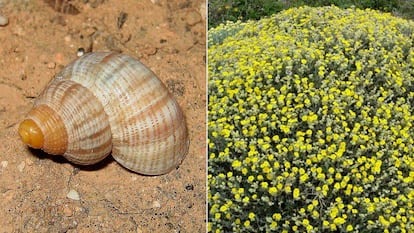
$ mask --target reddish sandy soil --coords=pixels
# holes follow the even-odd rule
[[[206,107],[205,56],[205,0],[75,0],[70,2],[81,12],[75,15],[56,11],[43,0],[8,0],[0,2],[0,14],[9,18],[9,24],[0,27],[0,214],[0,233],[11,232],[205,232],[206,194],[205,111]],[[87,167],[74,165],[61,157],[53,157],[36,150],[30,150],[20,140],[16,132],[19,123],[30,109],[35,99],[55,75],[67,64],[77,56],[77,51],[81,47],[93,51],[116,50],[133,56],[149,67],[165,82],[180,104],[186,115],[191,141],[189,153],[179,168],[163,176],[143,176],[124,169],[110,156],[99,164]],[[79,194],[79,201],[66,197],[71,189]],[[122,25],[122,15],[128,15]]]

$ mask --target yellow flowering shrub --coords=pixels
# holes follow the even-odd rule
[[[319,8],[303,7],[290,9],[258,21],[228,23],[209,30],[208,49],[209,98],[208,109],[208,145],[209,149],[208,232],[413,232],[414,226],[414,38],[414,23],[373,10],[341,9],[332,6]]]

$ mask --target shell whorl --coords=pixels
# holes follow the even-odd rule
[[[33,108],[29,114],[29,118],[25,119],[19,126],[19,133],[22,139],[25,143],[29,145],[33,148],[38,149],[42,148],[46,152],[53,155],[57,155],[65,153],[67,149],[68,140],[68,136],[64,125],[62,120],[55,110],[52,109],[46,105],[40,105],[40,106]]]
[[[31,120],[38,126],[44,137],[44,143],[41,149],[50,154],[57,155],[63,154],[69,160],[75,163],[85,165],[93,164],[102,160],[110,153],[112,147],[110,126],[102,106],[93,94],[93,93],[81,85],[70,80],[57,80],[55,79],[36,101],[34,106],[27,116],[27,120]]]
[[[165,174],[180,164],[188,151],[189,141],[184,116],[178,104],[163,83],[156,77],[154,73],[132,57],[118,53],[104,52],[97,52],[87,54],[69,64],[62,71],[49,85],[36,101],[33,109],[28,115],[27,120],[33,121],[43,134],[45,145],[40,148],[51,154],[62,154],[69,160],[78,164],[93,164],[105,158],[112,151],[113,158],[125,167],[138,173],[152,175]],[[44,147],[49,143],[49,138],[58,138],[64,140],[65,132],[67,136],[66,151],[57,153],[49,148]],[[18,130],[24,142],[30,141],[27,137],[37,131],[33,128],[20,126],[25,130]],[[45,109],[50,112],[45,113]]]

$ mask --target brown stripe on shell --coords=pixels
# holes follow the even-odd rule
[[[90,90],[75,82],[68,80],[54,80],[39,100],[38,103],[48,103],[48,106],[54,110],[62,119],[65,124],[68,136],[68,143],[67,150],[63,155],[69,160],[78,164],[93,164],[105,158],[110,152],[112,147],[111,138],[111,133],[109,123],[103,107]]]
[[[176,103],[164,85],[156,78],[152,72],[148,71],[135,79],[129,80],[131,89],[127,89],[120,93],[134,93],[139,89],[140,93],[132,96],[133,98],[123,105],[121,111],[130,114],[119,114],[119,117],[127,118],[118,120],[123,123],[118,125],[117,130],[113,129],[113,155],[115,159],[126,167],[139,173],[150,174],[165,173],[177,165],[181,160],[183,153],[174,153],[174,143],[167,142],[168,136],[173,136],[174,130],[174,124],[185,124],[183,117],[177,118],[173,111],[181,111]],[[171,103],[173,105],[172,109],[164,113]],[[170,124],[165,120],[172,118]],[[182,141],[176,143],[178,147]],[[120,100],[125,99],[121,97]]]
[[[64,154],[64,157],[68,159],[70,161],[77,164],[86,165],[94,164],[102,160],[109,155],[112,146],[112,142],[111,140],[107,140],[102,144],[100,146],[88,149],[81,149],[70,151]],[[99,134],[104,134],[105,132],[103,131]]]
[[[101,63],[108,63],[113,61],[113,59],[119,57],[120,54],[115,52],[111,53],[107,53],[102,60]]]
[[[146,109],[136,112],[135,115],[130,115],[125,124],[125,131],[132,128],[129,132],[122,132],[119,138],[114,136],[113,139],[114,147],[112,153],[115,159],[129,169],[146,174],[153,174],[166,173],[178,165],[182,160],[188,149],[188,138],[186,126],[183,114],[178,105],[167,90],[164,90],[156,93],[159,94],[157,101],[150,106],[145,106]],[[139,105],[139,103],[132,103],[130,108]]]
[[[166,94],[150,106],[146,107],[145,111],[140,111],[133,115],[129,116],[125,123],[125,124],[130,125],[143,126],[141,129],[142,133],[133,135],[139,140],[134,140],[136,144],[131,144],[134,145],[151,143],[171,134],[174,130],[168,126],[174,126],[174,122],[167,123],[165,119],[167,118],[162,110],[167,107],[168,104],[171,104],[171,99],[170,95]],[[174,114],[174,118],[176,114],[168,110],[168,113],[170,116]],[[145,119],[149,120],[148,124],[144,125]],[[130,109],[134,108],[133,104]],[[131,141],[127,143],[135,143]],[[144,132],[148,133],[150,134],[144,134]],[[158,120],[159,117],[162,120]],[[154,129],[155,124],[157,126]],[[136,139],[134,138],[128,138],[131,139]]]
[[[166,173],[177,166],[181,162],[188,150],[188,136],[184,117],[181,110],[176,102],[161,81],[152,72],[139,62],[132,63],[129,59],[128,66],[125,66],[118,75],[122,77],[130,74],[137,70],[135,77],[128,80],[122,83],[124,88],[120,93],[129,93],[129,98],[118,98],[118,100],[125,100],[119,105],[123,107],[113,111],[119,112],[121,114],[111,119],[117,122],[116,128],[112,126],[113,138],[113,149],[112,154],[115,159],[124,166],[131,170],[144,174],[155,175]]]

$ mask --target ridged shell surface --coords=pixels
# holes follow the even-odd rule
[[[86,54],[65,67],[62,71],[50,84],[40,98],[36,101],[35,106],[45,105],[57,112],[58,117],[64,122],[68,137],[68,146],[64,156],[75,163],[90,164],[103,159],[112,149],[112,154],[115,160],[127,168],[138,173],[152,175],[165,174],[180,164],[188,151],[189,141],[184,116],[177,102],[162,82],[156,77],[154,73],[132,57],[123,54],[107,52],[95,52]]]
[[[111,152],[112,145],[110,124],[102,105],[92,92],[78,83],[71,80],[65,80],[55,79],[37,100],[33,109],[29,114],[28,118],[33,120],[42,128],[45,135],[45,144],[43,149],[47,152],[53,154],[59,154],[63,153],[66,158],[74,163],[86,165],[93,164],[102,160]],[[66,144],[65,148],[59,147]],[[43,120],[48,118],[49,121]]]

